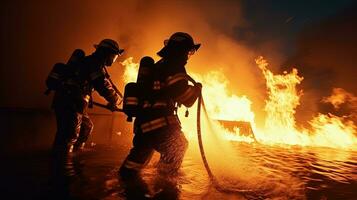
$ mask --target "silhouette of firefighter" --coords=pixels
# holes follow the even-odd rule
[[[140,171],[149,161],[154,151],[160,152],[160,160],[158,166],[158,170],[160,174],[176,174],[180,167],[188,144],[188,142],[181,130],[181,126],[177,114],[177,108],[182,105],[186,107],[191,107],[194,103],[200,94],[202,85],[199,83],[195,85],[190,85],[188,81],[185,65],[190,56],[194,54],[199,48],[201,44],[195,44],[192,37],[188,33],[178,32],[172,35],[169,39],[164,41],[165,46],[157,53],[162,59],[155,63],[153,59],[149,57],[143,57],[140,62],[138,77],[136,83],[128,83],[125,88],[123,109],[128,116],[129,122],[131,117],[135,117],[134,130],[133,146],[119,170],[119,175],[125,180],[131,179],[138,176]]]
[[[61,153],[65,154],[74,151],[82,149],[93,129],[93,124],[87,113],[88,106],[90,105],[92,91],[95,90],[109,102],[107,106],[113,111],[117,109],[117,105],[120,98],[120,94],[112,83],[104,66],[111,66],[116,60],[118,56],[122,54],[124,50],[119,48],[117,41],[109,39],[103,39],[98,45],[94,45],[96,49],[93,54],[86,56],[83,50],[77,49],[73,53],[67,64],[57,63],[53,68],[46,81],[48,89],[46,93],[50,93],[51,89],[55,91],[52,106],[55,112],[57,124],[57,130],[53,146],[54,153]]]

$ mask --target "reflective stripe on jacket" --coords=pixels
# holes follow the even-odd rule
[[[180,104],[182,104],[186,106],[187,107],[191,107],[199,96],[199,89],[194,86],[190,85],[188,85],[189,76],[185,73],[178,73],[176,74],[168,77],[165,82],[165,87],[169,88],[166,90],[173,90],[177,91],[173,96],[173,100],[174,100]]]

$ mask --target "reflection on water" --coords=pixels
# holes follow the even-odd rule
[[[217,177],[222,187],[238,191],[245,190],[245,193],[225,193],[217,191],[209,182],[209,180],[200,160],[190,153],[185,158],[180,175],[173,177],[162,177],[157,175],[155,166],[158,160],[157,156],[142,173],[142,180],[133,180],[129,183],[125,183],[117,177],[117,168],[120,164],[123,152],[113,149],[104,148],[74,156],[66,161],[62,169],[57,169],[56,189],[57,195],[62,194],[62,199],[66,194],[75,199],[136,199],[141,198],[156,199],[268,199],[354,199],[357,195],[357,152],[332,149],[291,147],[273,147],[269,146],[235,143],[233,145],[237,154],[237,159],[243,159],[244,163],[237,160],[230,160],[233,164],[222,170],[215,166],[215,161],[211,161],[213,170]],[[233,165],[237,161],[237,166]]]
[[[2,189],[14,198],[8,199],[103,199],[107,200],[118,199],[133,199],[138,196],[150,199],[356,199],[357,193],[357,152],[323,148],[291,147],[276,147],[253,144],[237,143],[232,143],[236,155],[232,156],[222,154],[219,160],[214,160],[208,155],[208,159],[213,171],[222,187],[235,191],[248,191],[243,193],[224,193],[216,190],[210,183],[198,154],[194,149],[197,145],[191,141],[191,149],[187,153],[180,174],[174,177],[162,177],[157,175],[155,166],[158,160],[158,155],[155,155],[153,160],[142,174],[143,182],[133,182],[128,185],[118,178],[117,174],[118,168],[125,157],[127,150],[104,147],[98,147],[94,150],[78,154],[65,160],[58,160],[48,168],[48,155],[32,153],[19,158],[8,159],[2,166]],[[145,184],[141,191],[136,184]],[[222,153],[217,147],[216,152]]]
[[[357,188],[357,152],[345,151],[340,150],[323,148],[281,147],[274,147],[258,145],[254,146],[241,144],[236,146],[240,155],[246,155],[249,161],[254,164],[248,171],[260,172],[256,182],[260,186],[255,187],[258,191],[266,184],[275,186],[269,191],[263,192],[264,197],[278,197],[318,199],[354,199],[357,193],[353,188]],[[246,185],[250,185],[248,182]]]

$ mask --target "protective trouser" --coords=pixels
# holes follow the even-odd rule
[[[160,159],[158,168],[160,172],[167,173],[172,173],[177,172],[180,167],[185,153],[188,145],[188,142],[181,130],[180,126],[167,126],[150,132],[142,133],[140,132],[135,134],[133,141],[133,146],[129,154],[125,160],[120,168],[119,174],[123,177],[129,176],[138,172],[149,162],[152,155],[155,150],[160,153]]]
[[[73,149],[71,148],[78,149],[85,142],[86,142],[91,133],[93,129],[93,124],[86,112],[83,114],[77,112],[71,109],[55,109],[56,118],[57,124],[57,130],[53,147],[53,151],[68,153]]]

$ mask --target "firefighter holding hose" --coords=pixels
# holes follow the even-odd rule
[[[190,56],[194,54],[199,48],[201,44],[195,44],[192,37],[188,33],[178,32],[172,35],[169,39],[164,41],[164,47],[157,53],[162,59],[155,63],[153,59],[149,57],[145,57],[141,60],[140,65],[137,83],[136,82],[139,96],[136,98],[131,97],[126,99],[124,93],[124,109],[126,103],[134,104],[140,106],[135,115],[133,147],[125,160],[119,170],[119,174],[123,179],[137,176],[141,170],[149,161],[154,151],[160,152],[160,159],[158,167],[159,172],[173,174],[180,168],[185,152],[187,148],[188,142],[181,130],[181,126],[177,114],[177,107],[182,105],[186,107],[191,107],[199,96],[202,86],[200,83],[191,86],[188,81],[189,77],[186,72],[185,66]]]
[[[124,50],[120,49],[116,41],[109,39],[103,39],[98,45],[94,45],[96,49],[94,53],[85,57],[83,50],[75,50],[67,64],[63,64],[59,63],[55,65],[48,77],[46,83],[48,88],[47,93],[51,90],[55,90],[52,106],[55,112],[57,125],[57,130],[53,146],[53,152],[56,155],[65,155],[73,151],[82,149],[93,129],[93,124],[87,113],[87,109],[89,105],[92,91],[95,90],[109,102],[107,107],[113,110],[117,109],[117,104],[121,94],[115,90],[115,86],[111,82],[104,66],[111,66],[116,60],[118,56],[122,54]]]

